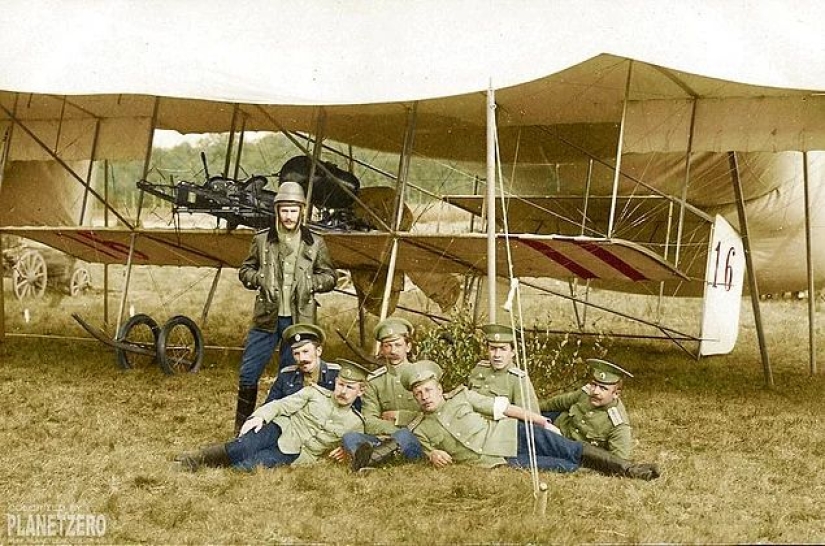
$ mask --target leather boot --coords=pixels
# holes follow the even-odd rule
[[[398,443],[395,439],[390,438],[382,441],[379,446],[374,446],[368,442],[361,444],[353,455],[352,460],[352,471],[358,471],[368,468],[376,468],[385,462],[395,457],[396,454],[400,452],[400,447]]]
[[[659,477],[660,473],[656,465],[647,463],[637,464],[620,458],[603,449],[591,445],[587,443],[582,443],[583,447],[581,461],[581,466],[595,470],[606,475],[621,476],[649,481]]]
[[[184,453],[176,457],[175,461],[179,463],[183,469],[188,471],[193,472],[202,467],[224,467],[231,466],[231,461],[226,449],[226,444],[221,443],[207,446],[197,451]]]
[[[235,436],[239,435],[240,430],[247,418],[251,415],[255,408],[257,396],[257,386],[239,386],[235,419],[234,432]]]

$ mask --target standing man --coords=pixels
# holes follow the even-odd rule
[[[407,427],[419,412],[418,405],[412,395],[401,383],[401,375],[413,365],[407,360],[412,348],[413,325],[405,319],[390,317],[380,322],[374,329],[374,338],[380,342],[379,356],[387,363],[370,374],[367,379],[367,387],[362,402],[362,413],[364,417],[366,434],[349,433],[344,436],[342,445],[352,458],[352,466],[355,471],[366,466],[375,466],[393,457],[399,452],[407,459],[416,459],[422,456],[421,446],[415,436]]]
[[[363,431],[363,419],[352,407],[353,402],[363,393],[368,370],[349,362],[336,378],[334,391],[330,391],[316,384],[306,387],[284,398],[264,404],[244,423],[239,436],[230,442],[211,445],[194,452],[181,454],[175,459],[184,470],[194,471],[201,467],[221,467],[230,466],[244,470],[251,470],[258,466],[267,467],[307,464],[316,462],[325,455],[337,461],[344,461],[345,455],[339,444],[343,434],[350,431]]]
[[[413,421],[413,431],[420,441],[426,456],[435,467],[442,468],[454,463],[468,463],[490,468],[505,465],[524,467],[526,462],[517,455],[517,438],[513,435],[493,434],[493,422],[507,418],[519,419],[532,426],[536,436],[545,435],[552,439],[537,445],[553,445],[553,451],[537,452],[536,463],[539,469],[560,470],[559,461],[566,461],[571,471],[583,466],[605,474],[652,480],[659,476],[658,468],[652,464],[633,464],[596,447],[567,439],[553,432],[554,427],[541,415],[510,404],[506,397],[485,396],[461,387],[445,395],[440,382],[442,374],[441,368],[434,362],[424,360],[413,365],[401,376],[404,386],[410,389],[421,409],[423,417]]]
[[[314,294],[332,291],[337,280],[336,273],[323,239],[301,224],[306,201],[302,187],[296,182],[283,182],[274,200],[276,214],[274,227],[257,232],[252,241],[248,256],[239,269],[239,279],[247,289],[259,291],[254,304],[253,323],[246,340],[240,368],[235,427],[236,433],[255,408],[258,382],[275,349],[281,341],[284,330],[294,323],[317,323],[317,302]],[[291,353],[281,347],[279,370],[291,363]]]
[[[269,392],[266,403],[276,399],[280,399],[299,391],[304,387],[316,384],[333,391],[335,384],[335,380],[341,369],[340,365],[326,362],[322,359],[323,347],[325,340],[324,330],[313,324],[298,323],[290,326],[284,330],[283,336],[284,340],[283,345],[290,348],[295,363],[281,369]]]
[[[623,376],[634,377],[629,372],[610,362],[599,359],[587,359],[587,363],[591,369],[591,381],[580,390],[557,395],[540,403],[542,414],[558,413],[554,423],[565,437],[593,445],[606,450],[618,457],[628,460],[632,457],[633,442],[631,425],[623,402],[619,399],[623,384]]]

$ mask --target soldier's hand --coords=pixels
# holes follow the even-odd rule
[[[545,429],[559,435],[562,435],[560,429],[554,425],[551,421],[548,420],[544,426]]]
[[[432,464],[437,468],[443,468],[453,463],[452,457],[446,452],[441,450],[434,450],[429,453],[429,458]]]
[[[384,411],[381,415],[381,419],[387,421],[388,421],[394,424],[396,421],[398,413],[398,411]]]
[[[247,419],[241,428],[239,433],[239,437],[242,436],[252,430],[256,433],[260,431],[264,423],[262,417],[254,416]]]
[[[339,446],[331,451],[328,455],[328,457],[338,462],[344,462],[347,456],[347,454],[341,446]]]

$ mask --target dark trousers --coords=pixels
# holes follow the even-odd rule
[[[276,329],[273,333],[253,327],[248,333],[241,362],[239,377],[239,387],[256,387],[261,376],[275,350],[279,345],[279,370],[294,363],[294,359],[288,345],[282,343],[283,331],[292,324],[292,317],[279,317]]]
[[[423,449],[420,443],[413,433],[406,428],[400,428],[391,435],[398,443],[402,454],[406,459],[411,460],[417,459],[423,457]],[[376,436],[355,432],[349,432],[344,434],[342,441],[342,446],[350,455],[354,454],[358,447],[364,443],[370,443],[376,447],[381,444],[381,440]]]
[[[562,472],[571,472],[579,469],[582,453],[582,444],[540,427],[530,424],[534,438],[535,444],[536,464],[538,469]],[[527,425],[522,421],[518,422],[518,445],[516,457],[506,459],[510,466],[524,468],[530,467],[530,459],[528,453]]]
[[[259,432],[250,431],[226,444],[226,449],[233,467],[238,469],[251,471],[258,466],[268,468],[289,465],[297,458],[299,454],[285,454],[280,451],[278,443],[281,433],[280,427],[274,423],[266,423]]]

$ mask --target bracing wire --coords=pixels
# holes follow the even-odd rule
[[[510,281],[510,289],[505,307],[510,317],[510,326],[514,333],[523,331],[523,315],[520,297],[518,280],[514,275],[512,254],[510,246],[510,239],[507,210],[507,206],[503,184],[504,177],[501,171],[501,161],[497,127],[494,126],[494,142],[496,167],[502,211],[502,227],[504,236],[508,267],[508,277]],[[529,464],[534,496],[538,497],[540,491],[534,430],[529,422],[525,422],[525,427]],[[515,360],[516,367],[525,373],[526,381],[520,381],[521,397],[526,403],[525,410],[537,412],[538,408],[531,408],[531,397],[526,395],[525,383],[530,380],[526,368],[526,347],[523,335],[519,335],[516,343]],[[517,306],[517,312],[515,316],[511,311],[514,296]],[[516,156],[518,152],[518,144],[517,142]],[[492,256],[487,259],[494,259]]]

